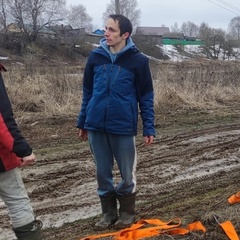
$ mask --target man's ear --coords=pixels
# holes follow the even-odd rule
[[[127,39],[130,35],[129,32],[127,32],[122,35],[123,39]]]

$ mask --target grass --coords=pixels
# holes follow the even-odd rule
[[[234,106],[240,97],[240,80],[239,78],[240,66],[234,62],[220,63],[216,61],[210,61],[206,63],[198,62],[166,63],[151,63],[151,70],[154,81],[155,103],[155,108],[156,112],[169,113],[179,111],[208,111],[217,109],[221,109],[225,107]],[[23,65],[19,66],[15,65],[7,66],[8,72],[3,74],[4,79],[12,102],[15,110],[25,112],[41,112],[49,116],[69,114],[76,114],[79,110],[81,102],[82,88],[82,78],[84,63],[73,65],[61,62],[55,63],[41,64],[30,67]]]

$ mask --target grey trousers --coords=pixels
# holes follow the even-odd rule
[[[93,155],[96,166],[98,187],[97,192],[99,196],[106,196],[110,194],[115,191],[119,195],[127,195],[136,192],[136,175],[137,155],[135,143],[135,136],[116,135],[103,132],[93,131],[88,131],[88,136],[90,148]],[[121,178],[121,182],[114,184],[113,173],[114,159],[116,160],[120,172]]]
[[[33,210],[31,206],[30,201],[28,196],[21,176],[20,171],[18,168],[16,168],[9,171],[3,172],[0,173],[0,197],[4,202],[6,205],[8,209],[13,228],[15,228],[23,226],[35,220]]]

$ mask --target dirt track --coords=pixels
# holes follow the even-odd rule
[[[230,217],[239,231],[240,227],[239,217],[234,215],[240,211],[238,206],[228,206],[226,198],[233,193],[234,188],[237,192],[236,186],[240,186],[240,125],[235,123],[206,127],[190,131],[178,132],[163,135],[159,133],[153,145],[147,148],[142,145],[141,137],[137,137],[138,155],[138,162],[137,171],[138,187],[137,206],[138,218],[146,218],[159,217],[170,218],[179,217],[183,218],[185,223],[198,219],[209,223],[210,216],[205,216],[212,211],[218,212],[219,207],[229,211],[232,215],[220,215]],[[72,224],[74,231],[68,226],[67,230],[60,232],[56,230],[55,234],[45,233],[46,239],[78,239],[94,232],[88,227],[89,223],[93,224],[99,216],[100,210],[99,200],[96,193],[95,169],[87,143],[81,142],[77,139],[74,120],[67,118],[53,119],[47,121],[26,122],[22,123],[22,130],[37,151],[38,161],[34,166],[22,170],[23,177],[37,216],[43,221],[45,229],[51,227],[59,227],[64,223],[74,222],[75,220],[92,218],[88,221],[78,225]],[[0,203],[0,240],[6,239],[10,240],[14,239],[9,227],[9,219],[4,206]],[[117,171],[115,171],[116,180],[120,179]],[[196,197],[194,201],[190,201],[191,196]],[[73,235],[67,237],[68,231]],[[228,239],[223,237],[214,239]],[[210,197],[215,192],[214,198]],[[195,205],[199,200],[199,206]],[[218,192],[219,188],[224,191]],[[216,196],[221,197],[216,200]]]

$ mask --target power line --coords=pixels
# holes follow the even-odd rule
[[[236,9],[236,12],[234,9],[234,11],[222,6],[223,5],[220,5],[216,3],[211,0],[207,0],[210,2],[224,9],[233,13],[237,15],[240,15],[240,10],[239,13]],[[226,5],[226,4],[225,3],[225,5]]]
[[[225,5],[233,9],[234,10],[239,11],[240,13],[240,8],[237,7],[231,4],[226,2],[227,1],[221,0],[217,0],[215,1],[221,2]]]

